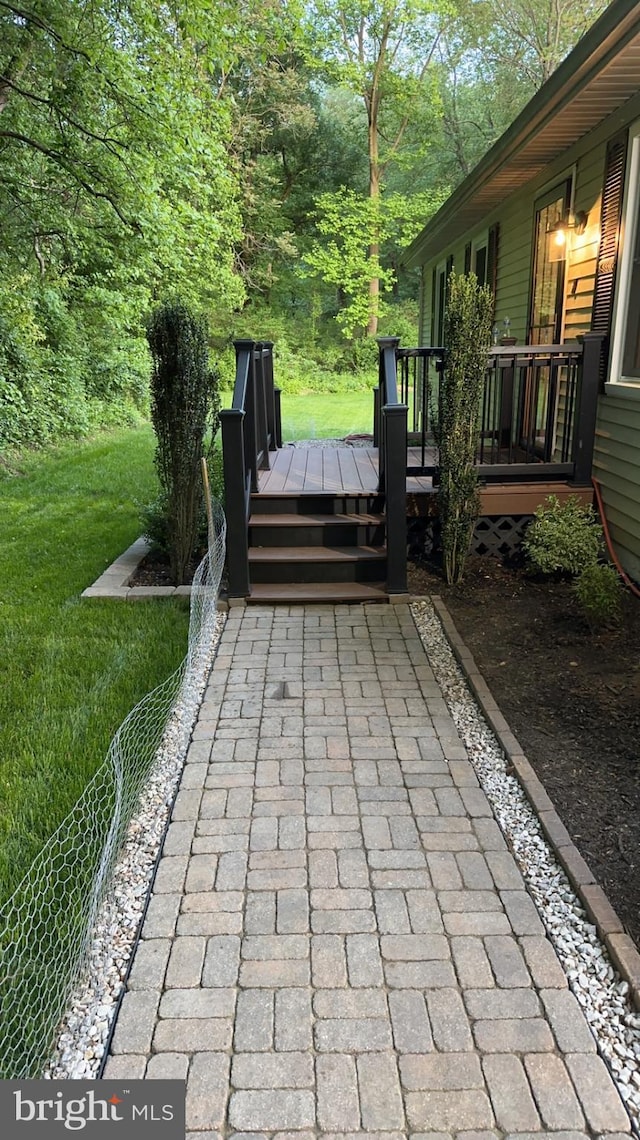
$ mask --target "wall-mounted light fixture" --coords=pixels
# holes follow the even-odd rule
[[[588,220],[588,214],[584,211],[578,211],[573,214],[568,214],[564,217],[558,217],[554,224],[548,228],[547,232],[549,241],[548,250],[548,261],[563,261],[566,255],[566,251],[568,231],[572,230],[577,234],[581,235],[585,232]]]

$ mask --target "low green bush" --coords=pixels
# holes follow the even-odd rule
[[[555,495],[549,495],[542,506],[537,509],[523,539],[523,548],[530,571],[548,575],[559,573],[576,575],[597,562],[602,547],[603,533],[593,507],[584,505],[577,496],[571,496],[562,503]]]
[[[621,613],[621,599],[622,591],[619,577],[615,569],[607,563],[593,562],[586,566],[579,575],[574,587],[575,593],[580,606],[591,628],[599,627],[619,621]]]

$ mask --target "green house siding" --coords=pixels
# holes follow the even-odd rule
[[[504,319],[509,317],[509,333],[521,343],[527,341],[535,203],[541,194],[571,175],[574,180],[574,209],[586,211],[589,220],[584,235],[574,235],[566,270],[562,340],[572,340],[590,330],[599,240],[600,215],[607,140],[621,128],[619,117],[614,125],[608,122],[565,154],[562,163],[557,162],[503,203],[498,213],[493,211],[471,230],[460,235],[452,247],[440,251],[437,258],[423,264],[420,336],[422,344],[431,344],[432,283],[434,266],[443,263],[453,253],[455,270],[463,272],[465,245],[487,232],[488,227],[499,222],[495,318],[502,336]],[[600,482],[612,539],[623,567],[636,581],[640,581],[640,388],[626,397],[622,391],[599,397],[593,473]],[[635,98],[627,107],[628,122],[640,115],[640,101]],[[561,397],[558,416],[560,429],[564,410]]]
[[[640,581],[640,390],[629,395],[604,395],[599,399],[594,462],[594,474],[601,484],[606,513],[613,541],[624,568],[634,579]]]

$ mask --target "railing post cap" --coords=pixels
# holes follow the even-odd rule
[[[242,338],[240,339],[234,339],[233,343],[236,350],[237,351],[245,350],[254,348],[256,343],[253,339],[247,338],[249,339]]]
[[[220,409],[219,415],[221,419],[241,419],[245,417],[246,413],[244,409],[231,407],[231,408]]]
[[[383,412],[386,416],[393,415],[406,415],[408,412],[408,405],[404,404],[385,404],[383,407]]]
[[[269,340],[263,340],[261,343],[263,348],[272,349],[274,346],[275,341]]]
[[[376,341],[380,348],[397,347],[400,343],[402,337],[396,336],[392,336],[388,337],[377,337]]]

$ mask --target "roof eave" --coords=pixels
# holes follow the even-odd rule
[[[569,100],[585,89],[613,55],[637,32],[640,15],[640,6],[636,0],[614,0],[552,75],[533,97],[511,125],[483,157],[473,170],[448,198],[440,209],[407,248],[402,257],[402,263],[409,268],[423,263],[425,247],[435,244],[439,232],[481,186],[485,184],[512,159],[558,114]]]

